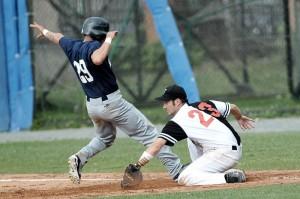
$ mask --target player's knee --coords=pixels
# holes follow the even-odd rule
[[[191,173],[186,169],[179,175],[178,180],[178,184],[180,185],[187,186],[191,186],[190,180],[192,177],[192,173]]]
[[[115,134],[110,134],[112,135],[104,136],[105,137],[102,136],[98,138],[101,139],[103,143],[104,143],[106,147],[109,147],[114,143],[116,136]]]

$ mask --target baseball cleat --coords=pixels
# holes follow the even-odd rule
[[[68,160],[69,166],[69,177],[71,181],[75,184],[80,184],[81,175],[80,170],[80,162],[81,162],[78,156],[77,155],[74,155],[70,156]]]
[[[244,171],[236,169],[232,169],[228,170],[225,174],[225,179],[227,183],[241,183],[246,181],[246,176]]]

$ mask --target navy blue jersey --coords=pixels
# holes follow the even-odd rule
[[[116,78],[111,68],[108,58],[106,58],[102,64],[98,66],[94,64],[91,59],[92,53],[102,45],[99,41],[90,41],[84,42],[81,40],[75,40],[64,37],[60,39],[59,43],[61,47],[64,51],[72,65],[75,71],[85,93],[87,97],[92,98],[105,97],[109,94],[119,89],[116,80]]]

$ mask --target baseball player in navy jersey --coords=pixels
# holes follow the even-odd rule
[[[40,36],[43,36],[61,47],[71,63],[86,96],[86,105],[88,113],[96,129],[96,136],[84,147],[75,154],[69,157],[69,176],[73,183],[79,184],[81,177],[81,170],[90,158],[112,145],[116,137],[116,126],[124,132],[130,137],[147,146],[154,142],[158,134],[156,129],[141,112],[123,98],[118,87],[115,75],[112,70],[108,55],[112,41],[118,33],[115,31],[109,31],[109,24],[106,19],[99,17],[90,17],[85,20],[82,27],[83,40],[77,40],[68,38],[61,34],[52,32],[40,25],[36,23],[29,25],[40,32]],[[179,174],[183,166],[177,156],[171,152],[170,147],[166,146],[156,155],[166,167],[170,175],[175,179]]]
[[[171,146],[184,139],[188,139],[188,145],[192,161],[180,174],[177,182],[181,185],[191,186],[192,185],[204,185],[230,183],[245,182],[246,178],[245,174],[242,170],[232,169],[239,161],[242,156],[242,145],[240,137],[226,119],[230,112],[237,120],[240,126],[245,129],[254,127],[253,119],[242,115],[240,109],[235,105],[218,101],[206,101],[188,104],[187,96],[183,88],[177,85],[173,85],[166,88],[164,94],[156,99],[163,102],[163,107],[168,114],[172,117],[168,123],[164,127],[156,140],[141,156],[135,165],[138,169],[146,164],[166,145]]]

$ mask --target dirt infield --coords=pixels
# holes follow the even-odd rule
[[[52,198],[75,198],[93,196],[109,196],[126,195],[149,194],[172,192],[179,192],[200,191],[220,189],[226,189],[244,187],[251,187],[263,185],[300,183],[300,170],[289,170],[285,171],[281,170],[279,171],[251,171],[247,172],[247,182],[238,184],[229,184],[219,185],[186,187],[180,186],[171,180],[169,178],[165,173],[144,173],[144,182],[138,187],[130,189],[124,190],[120,188],[120,181],[122,174],[118,173],[84,174],[83,179],[80,185],[73,185],[68,179],[67,175],[59,174],[27,174],[1,175],[0,180],[0,198],[14,199],[19,198]]]

